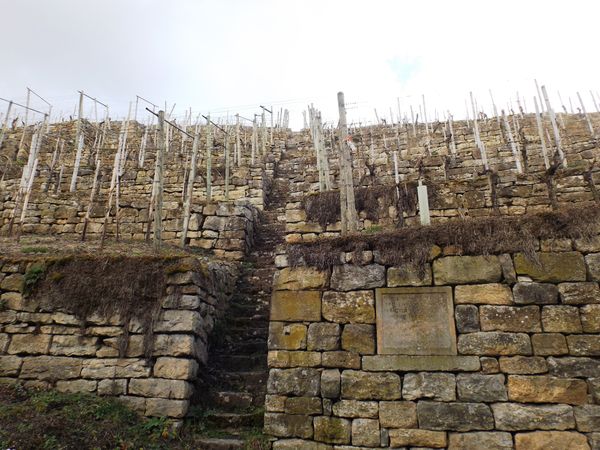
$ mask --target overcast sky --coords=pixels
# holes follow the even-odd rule
[[[463,116],[469,91],[473,91],[482,107],[491,109],[488,89],[492,88],[497,104],[504,107],[511,100],[516,109],[516,91],[525,96],[527,110],[533,110],[534,78],[546,85],[558,109],[558,89],[567,105],[569,96],[576,103],[576,91],[580,91],[589,111],[594,109],[589,91],[600,92],[600,59],[598,55],[600,8],[599,1],[466,1],[304,0],[300,1],[252,0],[0,0],[3,48],[0,58],[0,96],[24,103],[27,85],[51,102],[56,112],[72,115],[80,89],[110,105],[113,118],[126,115],[129,102],[138,94],[160,105],[175,105],[175,116],[182,116],[186,108],[216,116],[239,113],[247,117],[259,111],[259,103],[290,109],[292,126],[302,126],[302,111],[310,101],[323,112],[326,120],[337,120],[336,92],[344,90],[351,120],[374,121],[374,107],[382,117],[397,113],[397,97],[405,114],[411,102],[417,111],[424,94],[429,118],[448,109],[456,116]],[[86,116],[91,115],[91,102],[86,102]],[[7,105],[0,101],[0,110],[4,111]]]

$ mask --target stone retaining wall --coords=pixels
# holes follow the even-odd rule
[[[141,323],[134,318],[128,326],[128,343],[126,353],[120,358],[119,342],[124,330],[123,320],[120,316],[105,317],[95,314],[83,320],[67,311],[51,308],[22,295],[24,278],[35,262],[28,260],[3,260],[0,267],[0,382],[19,382],[27,387],[52,388],[65,392],[87,392],[118,397],[142,414],[178,419],[186,416],[194,390],[194,380],[207,361],[207,339],[219,314],[232,292],[236,276],[236,268],[226,263],[199,263],[191,258],[180,262],[180,271],[173,271],[167,277],[167,294],[160,303],[161,308],[154,322],[150,345],[151,357],[145,357],[144,335],[146,331]]]
[[[600,242],[563,241],[543,242],[538,265],[521,254],[478,256],[458,256],[455,249],[433,248],[431,261],[422,272],[383,265],[376,254],[365,254],[367,264],[353,265],[351,254],[341,255],[348,262],[325,272],[309,267],[287,268],[285,255],[278,258],[279,270],[272,299],[269,341],[269,374],[265,419],[266,432],[276,437],[274,450],[295,449],[343,450],[373,448],[520,449],[600,449]],[[385,294],[407,298],[409,307],[393,311],[384,299]],[[440,298],[449,299],[449,315],[445,316],[445,303],[425,303]],[[435,351],[425,347],[442,342]],[[408,347],[394,351],[390,344]]]

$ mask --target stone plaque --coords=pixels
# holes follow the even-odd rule
[[[378,354],[421,355],[457,355],[452,288],[448,287],[396,288],[386,288],[376,289],[376,310],[377,344]]]

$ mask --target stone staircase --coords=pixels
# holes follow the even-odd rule
[[[263,409],[268,374],[267,363],[267,346],[270,300],[275,267],[274,260],[277,246],[284,242],[284,220],[288,181],[287,164],[280,164],[281,169],[276,169],[267,205],[261,215],[254,250],[243,261],[235,292],[224,317],[212,333],[212,344],[209,356],[208,373],[198,388],[210,391],[201,419],[204,427],[203,436],[195,441],[200,449],[225,450],[244,448],[247,437],[262,433],[263,421]]]

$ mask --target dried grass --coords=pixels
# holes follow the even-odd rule
[[[522,252],[532,259],[536,259],[536,250],[540,239],[590,239],[597,234],[600,224],[600,206],[585,206],[522,216],[491,217],[472,219],[459,219],[429,226],[419,226],[371,235],[357,234],[344,237],[323,239],[305,244],[296,244],[288,246],[289,261],[292,266],[308,265],[322,269],[341,264],[340,252],[353,252],[357,255],[366,250],[377,252],[379,261],[384,264],[398,266],[409,266],[421,272],[430,258],[433,246],[445,247],[453,246],[463,255],[483,255]]]

